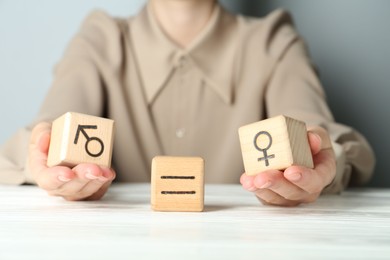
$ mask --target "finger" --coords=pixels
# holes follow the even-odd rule
[[[91,179],[81,190],[74,194],[69,196],[68,196],[63,197],[67,200],[72,200],[70,201],[79,200],[96,200],[101,198],[104,194],[108,188],[115,177],[115,172],[111,169],[102,167],[101,170],[101,176],[96,176],[90,177],[92,176],[86,177]]]
[[[321,145],[322,141],[320,136],[313,132],[308,132],[308,138],[311,151],[312,154],[315,155],[321,150]]]
[[[97,192],[104,186],[105,182],[103,182],[98,179],[94,180],[91,180],[87,182],[86,183],[81,189],[76,192],[72,193],[68,193],[68,189],[66,194],[62,194],[63,198],[66,200],[71,201],[75,201],[84,200],[90,197]]]
[[[308,138],[312,153],[315,155],[316,154],[320,151],[325,149],[329,149],[333,147],[332,146],[330,138],[328,133],[324,128],[316,126],[310,126],[312,127],[308,127]]]
[[[109,179],[111,181],[113,181],[116,177],[116,173],[114,169],[105,167],[101,167],[102,172],[102,176]]]
[[[49,168],[47,167],[43,170],[35,174],[35,180],[38,186],[43,189],[47,191],[50,191],[59,189],[65,184],[71,181],[71,180],[75,178],[75,175],[73,171],[67,167],[61,166],[55,166],[57,167],[53,167]]]
[[[254,185],[261,189],[267,189],[271,190],[275,193],[288,200],[302,201],[309,196],[308,192],[302,189],[289,181],[283,176],[283,172],[275,170],[270,170],[257,175],[254,180]]]
[[[43,122],[39,124],[33,129],[30,140],[29,151],[29,165],[32,175],[35,179],[37,173],[46,170],[47,156],[50,140],[51,124]]]
[[[107,181],[95,192],[90,196],[85,199],[91,201],[95,200],[98,200],[102,198],[104,196],[112,182],[113,181]]]
[[[75,174],[70,168],[63,166],[47,167],[46,163],[47,161],[47,156],[43,155],[39,153],[35,152],[29,156],[29,161],[31,173],[34,179],[38,186],[45,190],[49,191],[58,189],[75,178]]]
[[[276,176],[282,174],[282,172],[278,170],[266,170],[256,175],[253,181],[254,185],[256,188],[257,189],[268,189],[276,180]]]
[[[264,188],[263,189],[257,187],[263,187],[264,185],[263,183],[268,183],[268,180],[263,180],[262,182],[258,180],[262,177],[257,177],[263,175],[268,175],[263,173],[256,176],[250,176],[244,173],[241,177],[240,180],[241,183],[244,188],[245,189],[249,191],[254,192],[256,196],[263,204],[268,205],[290,206],[294,206],[299,204],[299,202],[290,201],[278,194],[271,190]],[[256,177],[257,178],[259,179],[256,181],[257,186],[256,188],[255,181]],[[273,172],[281,174],[281,172],[277,171],[273,171]],[[272,174],[272,171],[267,171]]]
[[[336,166],[334,157],[333,150],[328,149],[322,151],[314,156],[314,161],[315,169],[310,169],[305,167],[299,166],[292,166],[288,168],[284,171],[284,177],[288,180],[307,192],[311,194],[317,194],[321,192],[323,188],[331,182],[335,176]]]
[[[284,206],[288,206],[290,207],[299,205],[302,202],[298,201],[294,201],[288,200],[276,193],[271,190],[267,189],[260,189],[254,192],[256,196],[263,204],[268,205]]]
[[[33,130],[31,135],[29,151],[29,165],[32,175],[38,186],[48,191],[57,189],[74,178],[75,176],[73,172],[69,168],[61,166],[51,167],[52,168],[47,167],[47,154],[49,147],[50,142],[51,124],[44,122],[38,124]]]
[[[115,179],[116,177],[116,173],[114,169],[105,167],[102,167],[103,175],[105,177],[109,179],[109,181],[104,184],[100,189],[99,191],[94,194],[89,198],[87,199],[92,200],[97,200],[103,197],[103,196],[106,192],[108,189],[108,188]]]
[[[58,189],[63,185],[73,179],[76,175],[68,167],[60,166],[50,167],[52,168],[47,167],[47,148],[49,143],[50,137],[49,133],[40,132],[40,136],[38,139],[36,134],[40,131],[36,131],[31,144],[30,148],[29,161],[29,167],[32,175],[35,181],[39,187],[48,191]]]
[[[32,144],[38,144],[39,139],[40,139],[42,134],[49,133],[50,135],[51,131],[51,124],[47,122],[42,122],[38,124],[33,128],[31,135],[30,142]]]
[[[102,171],[98,165],[92,164],[80,164],[75,166],[72,170],[76,176],[74,179],[61,186],[60,188],[51,192],[53,194],[59,196],[63,196],[64,198],[76,198],[80,197],[79,192],[80,194],[82,190],[89,182],[97,180],[102,177]],[[88,196],[90,195],[92,194],[88,194]],[[74,200],[76,199],[69,199]],[[85,196],[85,194],[82,195]]]
[[[48,154],[50,143],[51,138],[51,134],[50,130],[42,133],[39,139],[37,146],[38,150],[46,155]]]
[[[243,188],[247,190],[248,191],[252,192],[254,191],[258,189],[254,186],[254,182],[255,176],[251,176],[246,174],[247,173],[243,173],[240,178],[240,183],[242,184]]]
[[[32,132],[30,140],[30,147],[34,149],[34,148],[43,153],[47,153],[49,148],[50,140],[51,128],[51,124],[47,122],[43,122],[38,124],[37,124],[32,131]]]

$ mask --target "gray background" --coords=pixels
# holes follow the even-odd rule
[[[307,40],[312,57],[320,72],[320,76],[328,96],[328,101],[337,121],[353,126],[365,135],[374,148],[377,156],[376,174],[370,184],[372,186],[390,187],[390,176],[387,172],[386,163],[387,150],[390,146],[390,121],[388,117],[390,92],[390,52],[388,48],[390,44],[390,0],[328,0],[324,1],[314,0],[245,0],[226,0],[221,2],[230,10],[254,16],[262,16],[276,8],[282,7],[292,12],[299,32]],[[63,50],[70,38],[76,31],[81,21],[90,10],[97,7],[102,8],[114,15],[125,16],[136,13],[143,4],[143,0],[122,0],[100,1],[84,0],[52,1],[48,0],[34,1],[24,1],[0,0],[0,94],[2,98],[0,104],[1,118],[0,143],[4,142],[16,129],[25,125],[34,117],[45,94],[50,85],[52,68],[60,58]]]

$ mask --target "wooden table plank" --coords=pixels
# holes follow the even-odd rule
[[[390,259],[390,189],[367,189],[351,190],[339,195],[322,196],[316,203],[293,208],[262,206],[253,195],[245,191],[238,185],[206,185],[205,212],[200,213],[172,212],[155,212],[150,209],[150,186],[146,184],[115,184],[103,200],[95,202],[67,202],[60,198],[46,196],[45,192],[34,186],[0,186],[0,259],[138,259],[164,259],[168,258],[203,259],[225,258],[230,259]]]

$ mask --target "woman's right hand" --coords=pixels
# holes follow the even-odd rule
[[[39,187],[47,191],[50,196],[60,196],[67,200],[73,201],[84,200],[98,200],[105,194],[115,177],[115,172],[113,169],[99,166],[94,164],[80,164],[72,168],[61,166],[48,167],[47,162],[51,133],[51,124],[44,122],[34,126],[30,140],[28,166],[33,178]]]

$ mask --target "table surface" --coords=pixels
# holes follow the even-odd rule
[[[322,196],[316,203],[292,208],[264,206],[251,194],[245,191],[238,185],[206,185],[205,202],[205,211],[200,213],[154,212],[150,209],[150,184],[117,184],[112,186],[102,201],[92,202],[69,202],[57,197],[51,197],[35,186],[0,186],[0,259],[180,259],[338,259],[390,259],[390,189],[367,189],[351,190],[339,195]]]

